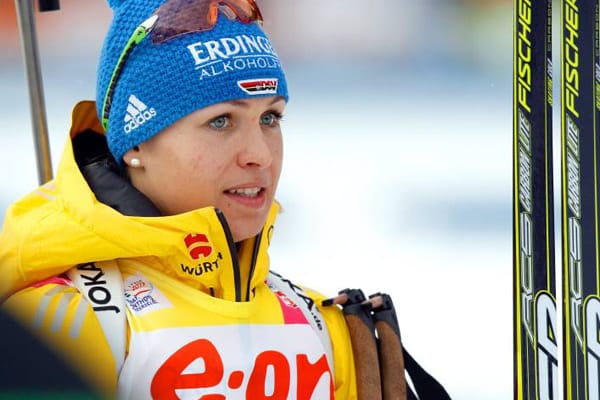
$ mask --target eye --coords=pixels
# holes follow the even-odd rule
[[[273,126],[279,123],[282,118],[282,114],[275,111],[269,111],[267,112],[261,116],[260,120],[261,124],[269,126]]]
[[[215,129],[223,129],[228,127],[231,125],[230,116],[226,115],[223,115],[216,118],[215,118],[209,122],[209,126]]]

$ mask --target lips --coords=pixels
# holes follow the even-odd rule
[[[266,201],[266,197],[267,192],[266,187],[262,186],[246,186],[242,187],[236,187],[225,190],[224,193],[229,199],[234,200],[238,204],[248,207],[255,208],[259,208],[263,207]]]

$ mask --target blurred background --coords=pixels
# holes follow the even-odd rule
[[[278,198],[284,208],[271,249],[272,267],[291,279],[330,295],[346,287],[360,287],[368,294],[381,290],[392,295],[397,309],[404,344],[416,359],[446,387],[453,399],[507,399],[512,397],[512,264],[511,197],[512,151],[511,98],[512,0],[331,0],[327,1],[259,0],[267,29],[287,71],[291,97],[284,119],[285,158]],[[36,15],[53,163],[56,167],[69,130],[71,108],[79,99],[94,99],[96,62],[112,14],[104,0],[61,0],[61,11]],[[38,185],[27,88],[13,0],[0,0],[0,223],[8,205]]]

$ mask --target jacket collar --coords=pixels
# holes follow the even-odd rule
[[[263,229],[257,236],[237,244],[233,243],[229,228],[222,213],[213,207],[204,208],[173,216],[159,216],[157,211],[152,215],[151,202],[120,176],[118,168],[106,158],[92,158],[93,163],[78,166],[76,160],[82,162],[82,155],[73,153],[73,144],[81,133],[86,131],[103,132],[96,115],[95,102],[85,101],[76,105],[73,112],[73,122],[70,134],[72,139],[67,145],[58,169],[56,184],[57,192],[65,194],[63,198],[65,210],[84,227],[93,232],[92,243],[87,248],[87,256],[92,262],[104,259],[133,258],[143,259],[163,272],[203,291],[228,300],[241,301],[250,300],[253,288],[266,279],[269,261],[267,251],[273,231],[275,218],[279,211],[279,205],[274,201]],[[116,188],[121,197],[106,191]],[[126,209],[130,215],[117,211]],[[126,206],[128,202],[134,203],[134,207]]]

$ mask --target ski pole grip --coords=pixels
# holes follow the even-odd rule
[[[359,317],[352,315],[346,315],[345,317],[350,333],[352,349],[354,356],[357,381],[357,392],[359,400],[382,400],[381,383],[381,378],[376,344],[373,340],[372,333]]]
[[[390,296],[384,293],[377,293],[369,296],[371,302],[375,304],[372,313],[374,323],[379,339],[378,345],[380,364],[382,379],[383,400],[407,400],[407,390],[405,372],[405,367],[401,340],[399,326],[394,306]]]
[[[60,8],[59,0],[39,0],[39,4],[38,2],[40,12],[52,11],[59,10]]]
[[[379,336],[379,350],[382,382],[383,384],[383,400],[407,400],[407,395],[404,360],[403,358],[401,341],[392,328],[387,322],[382,320],[375,323],[376,328]]]
[[[377,341],[375,334],[375,328],[371,316],[371,305],[367,302],[365,297],[361,290],[357,289],[347,289],[339,293],[348,295],[348,300],[343,306],[344,316],[350,333],[351,345],[354,357],[357,382],[357,392],[359,400],[382,400],[381,379],[378,356]]]

